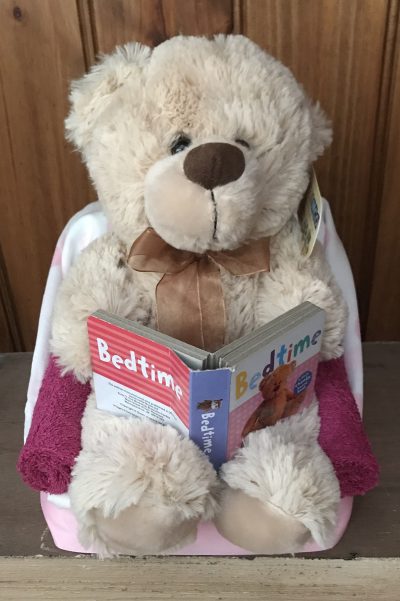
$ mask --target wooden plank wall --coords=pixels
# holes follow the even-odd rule
[[[63,120],[67,110],[67,92],[69,79],[80,75],[85,70],[77,7],[73,0],[23,0],[19,3],[9,0],[3,0],[0,4],[0,138],[2,146],[0,160],[0,241],[14,302],[15,317],[22,336],[24,349],[33,348],[40,304],[55,242],[67,219],[90,199],[86,174],[77,154],[72,152],[63,137]]]
[[[393,339],[393,331],[400,337],[400,170],[400,29],[393,28],[392,35],[396,36],[393,43],[394,53],[390,77],[391,83],[387,107],[387,117],[385,125],[385,138],[383,148],[385,154],[383,164],[383,184],[378,223],[374,267],[371,271],[371,280],[369,314],[367,325],[367,337],[372,340],[381,339]]]
[[[14,306],[11,296],[10,288],[3,256],[0,245],[0,348],[2,352],[22,351],[22,341],[15,317]]]
[[[244,33],[287,64],[314,99],[319,99],[333,122],[334,142],[326,156],[317,163],[317,171],[323,193],[331,202],[338,229],[351,261],[359,297],[363,332],[368,339],[400,340],[400,237],[397,232],[400,221],[400,113],[399,0],[19,0],[3,0],[0,4],[0,138],[3,142],[0,157],[0,242],[4,260],[2,293],[0,297],[0,351],[33,348],[41,299],[55,241],[67,219],[94,197],[80,159],[63,139],[63,120],[66,114],[68,81],[82,74],[95,60],[96,55],[133,39],[153,46],[176,34]]]

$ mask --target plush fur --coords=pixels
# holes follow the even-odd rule
[[[66,122],[68,138],[80,149],[109,220],[111,233],[100,238],[83,251],[61,285],[53,320],[51,348],[64,372],[72,372],[83,382],[92,377],[85,319],[99,307],[155,328],[155,289],[161,275],[135,272],[125,262],[132,242],[150,225],[172,246],[197,252],[237,248],[252,239],[270,235],[271,272],[237,278],[220,268],[227,315],[226,344],[308,299],[327,311],[327,326],[322,345],[323,359],[341,356],[346,308],[320,247],[307,260],[300,253],[300,230],[295,212],[308,184],[310,166],[331,139],[329,124],[318,105],[312,105],[290,71],[243,36],[216,36],[213,40],[178,36],[151,50],[139,44],[128,44],[106,58],[72,86],[70,114]],[[195,532],[197,522],[215,513],[216,474],[190,442],[182,440],[171,428],[101,414],[89,405],[84,419],[83,448],[77,462],[70,491],[84,542],[96,545],[100,553],[125,552],[158,552],[183,543]],[[338,484],[331,465],[317,444],[318,418],[316,409],[286,419],[274,428],[251,434],[244,449],[222,469],[227,486],[218,520],[222,532],[239,543],[250,544],[255,529],[229,516],[257,501],[268,535],[253,544],[259,549],[295,548],[310,535],[323,545],[329,540],[338,498]],[[212,141],[233,144],[242,151],[246,167],[240,178],[215,188],[212,192],[187,179],[183,165],[190,148]],[[183,133],[190,145],[174,155],[170,149]]]
[[[243,535],[247,539],[246,549],[259,551],[259,537],[263,537],[263,548],[265,552],[274,553],[282,552],[282,542],[279,537],[271,537],[271,528],[268,521],[276,522],[275,512],[259,522],[259,512],[244,511],[248,501],[245,495],[258,500],[266,507],[271,507],[280,514],[282,523],[288,518],[290,523],[296,518],[317,543],[323,546],[329,544],[329,537],[336,520],[336,513],[340,496],[339,486],[334,473],[332,465],[317,443],[320,425],[318,415],[317,403],[315,401],[310,407],[291,417],[280,421],[274,426],[250,433],[245,440],[245,446],[238,451],[235,457],[221,468],[221,476],[231,489],[224,493],[221,511],[216,522],[220,532],[238,544],[242,544]],[[235,489],[243,492],[240,502],[243,511],[238,511],[239,502],[232,503],[229,497],[235,494]],[[260,457],[269,458],[265,461],[260,461]],[[233,511],[235,519],[230,515]]]
[[[198,520],[212,518],[216,510],[217,477],[207,458],[191,440],[182,437],[174,428],[132,418],[121,418],[110,415],[96,408],[94,394],[89,397],[82,423],[82,450],[73,469],[73,479],[69,490],[72,506],[80,526],[79,536],[85,547],[95,543],[98,553],[104,557],[122,552],[133,554],[153,553],[173,549],[178,543],[182,544],[194,540]],[[134,511],[127,511],[134,505]]]

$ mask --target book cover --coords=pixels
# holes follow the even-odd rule
[[[271,322],[271,327],[261,329],[229,346],[209,356],[209,365],[219,364],[223,366],[213,369],[191,369],[178,355],[179,342],[161,335],[162,343],[153,339],[158,337],[151,331],[151,338],[146,336],[144,327],[102,312],[97,312],[88,318],[88,330],[97,407],[119,416],[131,416],[173,426],[184,435],[190,437],[208,457],[217,470],[242,445],[245,437],[251,432],[275,425],[278,421],[294,414],[312,402],[324,322],[324,312],[309,303],[304,304]],[[190,351],[185,349],[184,356],[191,365]],[[192,348],[193,355],[200,350]]]
[[[279,420],[294,414],[311,404],[314,394],[314,388],[319,358],[325,315],[322,310],[318,310],[313,314],[303,319],[297,325],[287,328],[287,332],[276,335],[260,349],[250,353],[235,366],[231,381],[229,427],[227,457],[230,458],[248,433],[276,424]]]

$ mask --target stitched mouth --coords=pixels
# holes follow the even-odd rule
[[[213,234],[212,236],[213,240],[216,240],[217,236],[216,234],[217,230],[218,216],[217,207],[215,199],[213,190],[210,190],[211,194],[211,198],[213,205]]]

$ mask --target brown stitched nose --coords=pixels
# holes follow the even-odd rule
[[[237,147],[227,143],[207,143],[191,149],[185,159],[183,167],[185,175],[192,181],[200,185],[206,189],[212,189],[217,186],[221,186],[238,179],[242,174],[245,168],[245,160],[242,151]]]

